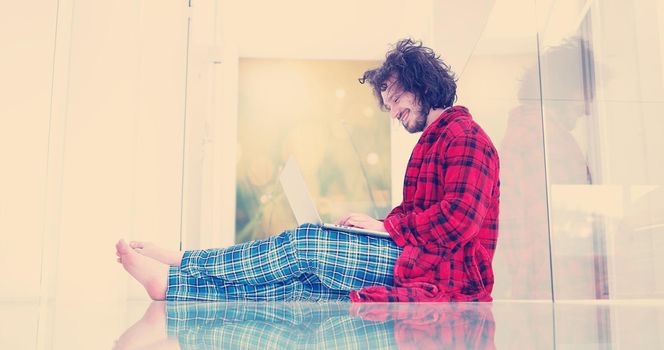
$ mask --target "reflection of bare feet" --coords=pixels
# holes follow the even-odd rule
[[[147,256],[168,265],[173,266],[179,266],[182,260],[183,252],[164,249],[150,242],[131,241],[129,245],[137,252],[142,255]]]
[[[136,349],[167,339],[166,326],[165,303],[156,301],[151,303],[145,312],[142,318],[124,332],[115,343],[114,349]]]
[[[141,283],[153,300],[164,300],[166,292],[169,267],[156,261],[141,255],[134,251],[122,238],[116,245],[116,253],[118,260],[129,273],[140,283]]]

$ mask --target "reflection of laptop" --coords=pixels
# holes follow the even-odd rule
[[[280,181],[289,203],[299,225],[307,223],[316,224],[331,230],[363,234],[382,237],[390,237],[387,232],[376,231],[359,228],[323,223],[307,188],[301,173],[294,158],[291,155],[280,175]]]

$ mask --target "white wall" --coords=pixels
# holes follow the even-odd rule
[[[180,1],[160,2],[120,3],[109,1],[100,3],[74,3],[72,19],[69,24],[71,35],[68,61],[55,68],[68,71],[65,100],[67,112],[60,117],[66,120],[63,142],[60,226],[58,230],[56,298],[106,298],[124,295],[126,274],[114,260],[114,243],[120,238],[150,240],[174,249],[178,248],[181,205],[184,113],[184,91],[186,48],[186,14]],[[145,294],[132,282],[130,295]]]
[[[0,273],[3,277],[0,299],[25,299],[38,298],[39,294],[42,256],[42,241],[45,225],[45,207],[47,160],[48,155],[52,73],[57,3],[51,0],[6,3],[0,17],[0,46],[4,49],[0,59],[0,145],[0,161],[2,168],[0,175],[0,245],[4,248],[0,258]],[[36,6],[41,11],[33,11]]]
[[[0,259],[5,282],[0,293],[1,298],[55,297],[61,299],[106,299],[129,295],[144,298],[145,294],[115,262],[114,243],[118,238],[151,240],[176,249],[179,245],[182,178],[186,41],[186,12],[181,2],[150,1],[137,3],[97,2],[93,4],[73,1],[10,4],[2,19],[2,63],[0,148],[3,164],[1,187],[0,225],[4,245],[9,248]]]

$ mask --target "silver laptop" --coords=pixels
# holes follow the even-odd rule
[[[390,237],[387,232],[376,231],[354,227],[342,226],[334,224],[323,223],[307,188],[302,175],[294,158],[291,155],[280,175],[280,181],[289,203],[299,225],[307,223],[316,224],[331,230],[362,234],[381,237]]]

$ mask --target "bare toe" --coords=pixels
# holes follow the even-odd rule
[[[120,239],[116,244],[116,252],[117,252],[119,256],[121,256],[128,253],[130,249],[130,248],[126,242],[125,243],[124,239]]]

